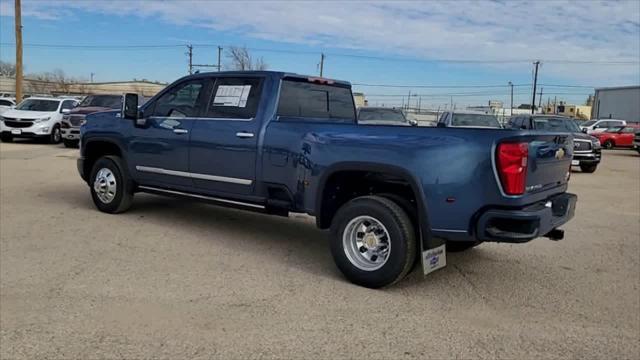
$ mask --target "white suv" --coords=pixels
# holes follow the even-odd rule
[[[60,128],[60,124],[63,116],[63,110],[67,109],[71,109],[76,106],[77,101],[72,99],[45,98],[43,97],[31,97],[23,101],[14,108],[3,112],[0,116],[0,134],[2,142],[9,142],[16,138],[45,138],[51,143],[58,143],[62,140]]]
[[[589,134],[600,133],[604,131],[609,128],[619,127],[623,127],[627,125],[626,121],[622,120],[612,119],[595,119],[597,120],[592,120],[584,122],[579,124],[581,130]]]

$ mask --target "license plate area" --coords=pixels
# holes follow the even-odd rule
[[[580,160],[571,160],[571,165],[574,166],[578,166],[580,162],[578,161]]]
[[[11,132],[11,134],[15,135],[19,135],[22,134],[22,130],[20,129],[12,129]]]

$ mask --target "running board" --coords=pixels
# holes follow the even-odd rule
[[[262,212],[266,210],[265,206],[257,204],[243,202],[208,196],[204,195],[196,194],[173,190],[166,189],[147,186],[137,186],[138,190],[149,193],[161,195],[167,195],[179,197],[184,197],[197,199],[221,205],[246,209]]]

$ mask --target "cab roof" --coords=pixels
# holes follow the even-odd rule
[[[211,72],[203,72],[185,76],[179,80],[205,78],[216,76],[247,76],[270,77],[281,79],[294,79],[298,80],[309,81],[309,79],[313,79],[323,81],[330,81],[339,85],[351,87],[350,82],[339,80],[315,76],[284,72],[261,70],[253,70],[249,71],[233,71]]]

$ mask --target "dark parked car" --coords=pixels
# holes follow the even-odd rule
[[[62,137],[65,147],[77,147],[79,142],[80,134],[80,126],[84,123],[86,115],[97,112],[122,108],[122,103],[123,95],[109,95],[101,94],[99,95],[89,95],[76,107],[65,112],[61,125]],[[142,104],[142,98],[139,103]]]
[[[592,173],[596,171],[597,167],[601,160],[601,146],[600,142],[596,137],[586,134],[584,130],[581,130],[573,119],[566,117],[551,115],[518,115],[513,117],[509,120],[508,127],[515,129],[528,129],[549,132],[567,132],[573,134],[574,148],[573,159],[571,165],[580,167],[581,171],[588,173]]]
[[[402,110],[394,108],[376,107],[362,107],[358,109],[358,114],[357,116],[359,124],[374,125],[387,125],[410,126],[417,126],[417,121],[407,119],[402,111]]]
[[[455,127],[478,128],[502,128],[502,127],[496,115],[466,111],[446,111],[440,115],[437,125],[437,127]]]
[[[87,183],[95,205],[101,212],[118,213],[129,209],[136,191],[183,197],[284,216],[292,212],[314,215],[319,228],[331,229],[330,248],[337,266],[350,281],[368,287],[380,287],[397,282],[409,272],[418,255],[425,274],[446,265],[446,250],[467,250],[484,241],[521,243],[543,236],[557,240],[563,237],[561,226],[573,217],[577,197],[566,192],[573,144],[569,134],[522,130],[406,127],[370,126],[357,124],[351,85],[347,82],[280,72],[258,71],[203,73],[184,77],[171,84],[139,109],[135,94],[127,94],[123,110],[90,114],[82,128],[79,174]]]

